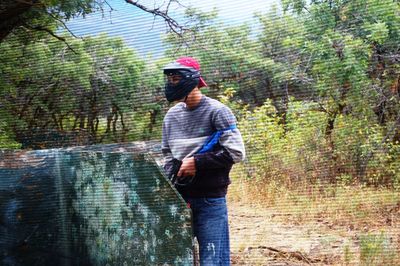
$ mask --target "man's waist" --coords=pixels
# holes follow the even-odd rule
[[[231,183],[229,176],[230,169],[222,168],[216,169],[209,169],[205,171],[199,171],[189,184],[182,186],[176,186],[180,192],[185,192],[185,196],[187,193],[191,194],[187,196],[202,197],[200,196],[209,197],[220,197],[225,195],[227,190],[228,185]]]
[[[228,185],[223,186],[215,188],[207,188],[187,187],[177,187],[178,190],[180,194],[184,197],[201,198],[203,197],[208,198],[206,197],[213,198],[217,198],[226,196],[228,187]]]

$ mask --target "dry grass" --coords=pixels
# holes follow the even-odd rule
[[[230,202],[234,204],[240,204],[268,210],[273,213],[273,221],[295,226],[302,226],[307,225],[314,228],[322,226],[327,233],[335,231],[343,235],[343,239],[352,242],[341,247],[341,258],[337,263],[341,265],[383,265],[400,265],[400,259],[397,255],[400,251],[400,192],[382,188],[380,189],[360,186],[330,185],[316,185],[300,184],[289,189],[275,181],[266,182],[262,181],[248,180],[236,178],[232,183],[228,197]]]
[[[340,186],[326,185],[314,186],[300,185],[296,188],[290,190],[280,186],[275,182],[268,183],[257,181],[243,181],[235,180],[230,188],[229,198],[231,201],[271,208],[276,209],[283,217],[288,216],[294,222],[302,223],[319,219],[325,219],[337,225],[346,225],[355,228],[362,228],[366,226],[373,228],[377,227],[380,228],[384,225],[392,226],[399,224],[400,200],[400,193],[392,190],[350,186]]]

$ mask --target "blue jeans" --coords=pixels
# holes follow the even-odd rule
[[[200,265],[209,266],[217,265],[220,266],[230,265],[230,255],[229,232],[227,206],[225,197],[219,198],[185,198],[186,202],[189,203],[193,214],[193,224],[194,234],[199,243]]]

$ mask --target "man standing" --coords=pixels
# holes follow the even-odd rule
[[[182,57],[164,67],[164,72],[166,76],[165,95],[169,102],[180,102],[170,109],[163,120],[162,145],[162,150],[165,161],[164,167],[168,175],[176,175],[176,181],[175,186],[192,210],[194,234],[199,243],[200,265],[230,265],[230,253],[228,220],[226,200],[227,189],[230,182],[229,173],[233,164],[242,161],[245,155],[244,144],[240,133],[236,126],[236,119],[229,108],[218,101],[202,95],[199,88],[207,86],[200,73],[200,65],[193,57]]]

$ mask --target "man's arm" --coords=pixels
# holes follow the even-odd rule
[[[161,149],[163,156],[164,161],[163,166],[164,169],[168,177],[169,176],[170,176],[174,166],[173,161],[174,157],[173,156],[169,146],[167,133],[165,121],[164,120],[162,127],[162,142]]]
[[[196,169],[200,170],[205,168],[209,169],[218,168],[226,168],[230,167],[235,163],[228,151],[223,148],[221,149],[216,151],[212,151],[200,154],[195,154],[193,158],[194,158]]]
[[[219,140],[219,144],[223,149],[215,149],[217,150],[199,154],[195,154],[194,159],[197,170],[229,167],[233,164],[244,160],[245,154],[245,150],[243,141],[239,130],[235,127],[234,129],[223,132]],[[213,122],[214,126],[217,130],[223,130],[231,127],[237,123],[236,119],[231,111],[228,107],[224,106],[224,108],[222,108],[217,112],[213,118]]]

